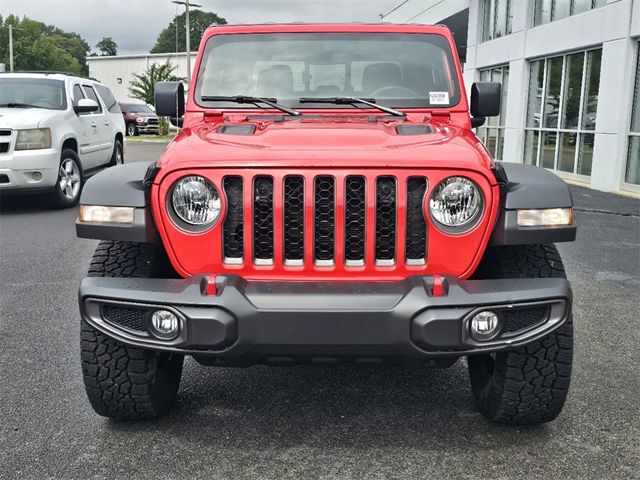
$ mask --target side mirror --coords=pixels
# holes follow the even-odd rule
[[[184,85],[180,82],[157,82],[154,87],[155,109],[158,116],[170,117],[173,123],[173,119],[177,119],[184,116],[185,108],[185,104]]]
[[[73,107],[76,114],[87,113],[95,112],[99,110],[99,105],[95,100],[89,99],[80,99],[74,107]]]
[[[474,82],[471,87],[471,91],[470,110],[471,116],[478,119],[477,124],[481,118],[496,116],[500,114],[501,106],[501,84],[496,82]],[[472,119],[472,124],[474,123]]]

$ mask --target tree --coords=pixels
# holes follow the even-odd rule
[[[15,70],[20,71],[38,70],[57,71],[64,71],[79,74],[88,74],[86,58],[90,48],[87,42],[78,34],[71,32],[66,32],[59,28],[26,17],[20,18],[12,14],[4,18],[0,17],[0,30],[0,62],[9,65],[8,36],[8,26],[12,25],[15,29],[14,34],[14,54]]]
[[[157,53],[182,52],[186,51],[186,12],[174,19],[158,36],[155,46],[151,49],[151,53]],[[206,12],[199,10],[192,10],[190,13],[190,41],[192,49],[196,49],[206,28],[213,24],[222,25],[228,23],[225,19],[212,12]],[[176,32],[176,21],[178,31]]]
[[[154,63],[146,70],[140,74],[133,74],[134,78],[130,83],[129,90],[132,97],[151,105],[154,103],[154,87],[157,82],[172,81],[184,81],[184,79],[178,77],[173,74],[177,66],[172,65],[168,59],[167,62],[163,64]]]
[[[117,56],[117,45],[115,41],[110,37],[103,37],[101,41],[96,44],[96,48],[101,52],[101,56]]]

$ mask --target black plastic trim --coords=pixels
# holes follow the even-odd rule
[[[525,209],[568,208],[573,206],[571,194],[565,182],[553,173],[543,168],[527,165],[505,162],[500,162],[500,167],[507,181],[506,195],[502,207],[508,210]]]

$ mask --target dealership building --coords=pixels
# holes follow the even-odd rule
[[[527,163],[551,169],[564,178],[604,191],[640,192],[640,2],[636,0],[411,0],[399,1],[397,7],[383,16],[384,21],[399,23],[447,24],[453,31],[464,63],[465,82],[467,86],[476,81],[498,81],[503,83],[503,109],[500,117],[491,119],[477,131],[495,158],[505,161]]]

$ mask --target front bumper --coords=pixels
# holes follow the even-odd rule
[[[398,282],[247,282],[240,277],[219,275],[215,279],[215,289],[206,277],[199,276],[184,280],[121,278],[84,278],[79,293],[80,312],[85,321],[109,336],[131,346],[189,354],[214,364],[275,363],[295,363],[301,359],[330,363],[342,357],[373,361],[390,357],[437,359],[513,348],[539,339],[562,325],[571,313],[572,292],[568,280],[555,278],[541,279],[474,280],[445,279],[442,291],[434,290],[435,277],[417,276]],[[469,318],[481,308],[495,309],[504,321],[503,332],[493,340],[478,343],[469,336]],[[159,308],[172,310],[180,318],[180,333],[176,339],[168,341],[155,338],[147,331],[150,313]],[[138,323],[129,321],[137,315]]]
[[[53,188],[56,184],[60,162],[60,153],[53,149],[42,149],[44,150],[13,151],[0,155],[0,192],[16,192],[37,191]]]

